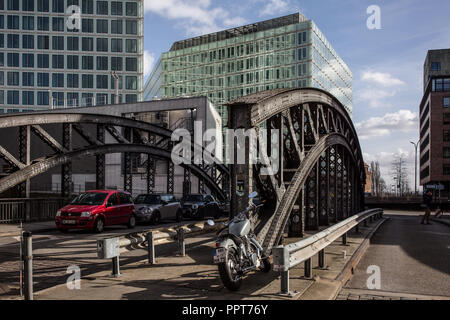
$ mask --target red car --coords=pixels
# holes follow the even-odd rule
[[[60,231],[65,232],[70,229],[89,229],[98,233],[103,231],[105,226],[112,225],[124,224],[133,229],[136,223],[135,208],[131,195],[128,193],[115,190],[93,190],[81,194],[77,197],[69,204],[59,210],[56,215],[55,222],[57,227]]]

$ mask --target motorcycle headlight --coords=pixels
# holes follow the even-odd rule
[[[61,216],[61,211],[58,210],[56,214],[56,218],[57,217]]]
[[[81,217],[90,217],[91,216],[91,212],[82,212],[81,215]]]
[[[198,205],[197,204],[193,204],[192,207],[192,209],[196,210],[197,208],[198,210]]]

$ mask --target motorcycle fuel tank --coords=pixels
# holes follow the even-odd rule
[[[230,224],[229,228],[229,232],[239,237],[245,236],[246,235],[250,233],[251,228],[251,224],[249,220],[247,219],[244,220],[236,223],[234,223]]]

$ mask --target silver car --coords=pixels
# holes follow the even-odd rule
[[[173,195],[167,194],[142,194],[137,196],[134,203],[136,210],[136,218],[138,222],[149,222],[153,224],[157,224],[164,220],[170,219],[171,220],[175,220],[179,222],[182,220],[182,212],[180,204]]]

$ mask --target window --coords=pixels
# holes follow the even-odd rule
[[[97,19],[97,33],[108,33],[108,20],[101,19]]]
[[[79,69],[79,59],[78,55],[67,55],[67,69]]]
[[[126,23],[126,34],[131,34],[136,35],[137,33],[137,21],[131,20],[127,20]]]
[[[122,26],[122,20],[112,20],[111,23],[111,33],[114,34],[121,34],[123,33]]]
[[[38,0],[37,3],[37,11],[42,12],[49,12],[49,0]]]
[[[2,90],[0,90],[0,104],[4,104],[4,91]]]
[[[64,87],[64,74],[62,73],[53,73],[52,76],[52,86],[55,87]]]
[[[67,50],[72,51],[78,51],[79,49],[79,38],[77,37],[67,37]]]
[[[49,74],[47,73],[37,73],[37,83],[38,87],[48,87],[49,85]],[[48,102],[47,103],[48,105]]]
[[[93,88],[93,75],[82,74],[82,88]]]
[[[78,88],[79,86],[79,78],[78,74],[67,74],[67,88]]]
[[[18,86],[19,84],[19,72],[7,72],[7,85],[10,86]]]
[[[108,70],[108,57],[97,57],[97,70]]]
[[[116,1],[112,1],[111,4],[111,15],[122,15],[123,13],[123,9],[122,2]]]
[[[32,35],[23,35],[22,38],[22,48],[27,49],[34,49],[34,36]]]
[[[7,56],[7,66],[10,67],[19,67],[19,54],[17,53],[8,53]]]
[[[431,65],[431,71],[439,71],[441,70],[441,66],[440,62],[432,62]]]
[[[0,15],[0,29],[4,29],[4,15]],[[1,2],[1,0],[0,0],[0,4]]]
[[[446,108],[450,107],[450,97],[444,97],[443,100],[443,107]]]
[[[52,55],[52,68],[57,69],[64,69],[64,55]]]
[[[126,61],[126,71],[137,71],[137,58],[128,58],[127,56]]]
[[[444,130],[443,141],[445,142],[449,142],[450,140],[450,130]]]
[[[450,158],[450,147],[443,147],[443,158]]]
[[[22,10],[25,11],[34,11],[34,0],[22,0]]]
[[[8,34],[7,39],[8,39],[7,41],[8,43],[7,44],[8,48],[19,48],[19,35],[17,34]]]
[[[78,106],[79,94],[75,92],[68,92],[67,95],[67,104],[69,107],[74,106]]]
[[[97,38],[97,51],[102,52],[108,52],[108,39],[106,38]]]
[[[97,12],[95,13],[102,15],[108,15],[108,1],[97,1]]]
[[[122,43],[123,43],[122,39],[111,39],[111,52],[122,52]]]
[[[37,105],[49,105],[49,94],[50,93],[46,92],[39,91],[37,94]]]
[[[125,77],[126,83],[126,89],[129,90],[136,90],[137,88],[137,77],[135,76],[127,76]]]
[[[64,18],[60,17],[53,17],[52,20],[52,31],[56,31],[63,32],[64,30]]]
[[[94,32],[93,27],[93,19],[82,19],[82,32],[85,33],[92,33]]]
[[[49,36],[38,35],[38,39],[37,37],[38,42],[37,43],[38,49],[49,49]]]
[[[111,57],[111,70],[114,71],[122,71],[122,57]]]
[[[93,14],[94,12],[93,7],[93,0],[82,0],[82,13],[85,14]]]
[[[135,94],[126,94],[125,97],[125,102],[128,103],[136,103],[137,101],[137,95]]]
[[[109,207],[113,206],[117,206],[118,204],[117,193],[112,193],[114,194],[111,194],[107,201],[107,206]]]
[[[22,104],[25,105],[34,105],[34,91],[22,91]]]
[[[9,10],[14,10],[18,11],[19,9],[19,0],[7,0],[7,5],[8,3],[7,8]]]
[[[8,29],[19,29],[19,16],[13,15],[8,15],[7,18],[7,25]]]
[[[108,89],[108,76],[106,75],[97,75],[96,80],[97,83],[96,88],[99,89]]]
[[[25,30],[34,30],[34,17],[32,16],[23,16],[22,19],[22,29]]]
[[[49,31],[49,17],[38,17],[37,20],[37,29],[41,31]]]
[[[82,98],[81,105],[84,106],[92,106],[93,104],[93,94],[91,93],[82,93]]]
[[[64,0],[52,0],[52,11],[56,13],[64,13]]]
[[[4,84],[4,72],[2,71],[0,71],[0,86],[3,86]]]
[[[25,68],[34,68],[34,54],[30,53],[23,53],[22,56],[22,67]]]
[[[53,105],[59,106],[63,106],[64,104],[64,93],[62,92],[53,92],[52,95],[53,101]]]
[[[22,85],[25,87],[34,87],[34,73],[32,72],[22,72]]]
[[[107,94],[103,93],[98,93],[96,96],[96,104],[99,105],[103,105],[107,104],[108,96]]]
[[[126,15],[129,16],[137,16],[137,3],[135,2],[127,2],[126,5]]]
[[[82,56],[82,69],[85,70],[93,70],[93,56]]]
[[[135,39],[127,39],[126,42],[126,52],[129,53],[137,53],[137,40]]]
[[[55,50],[64,50],[64,37],[62,36],[52,36],[52,49]]]
[[[93,51],[93,38],[87,38],[83,37],[82,40],[82,50],[85,51]]]
[[[0,52],[0,66],[4,66],[4,53],[2,52]]]
[[[13,90],[15,91],[7,91],[7,104],[19,105],[19,91]]]
[[[4,46],[4,34],[0,34],[0,48],[3,48]]]
[[[443,175],[450,175],[450,164],[443,164]]]
[[[133,203],[129,195],[125,194],[126,193],[119,192],[119,197],[120,203],[121,205],[125,204],[129,204]]]
[[[37,60],[38,68],[49,68],[49,55],[47,54],[38,54],[37,56]]]

